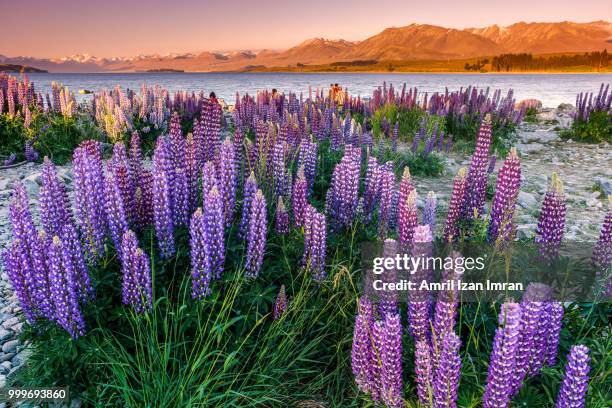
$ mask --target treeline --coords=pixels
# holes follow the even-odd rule
[[[530,53],[514,54],[503,54],[493,57],[491,61],[491,71],[501,72],[512,71],[525,71],[548,70],[560,69],[579,66],[586,66],[597,70],[607,67],[610,62],[610,55],[605,48],[602,52],[598,51],[582,54],[550,56],[534,56]]]

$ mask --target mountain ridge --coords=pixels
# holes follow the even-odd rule
[[[311,38],[285,50],[236,50],[227,52],[207,51],[192,53],[177,53],[142,55],[126,58],[98,58],[85,53],[61,58],[7,57],[0,54],[0,63],[26,65],[54,72],[124,72],[157,69],[174,69],[188,71],[241,71],[256,67],[290,67],[362,60],[394,61],[399,60],[444,60],[483,57],[505,53],[530,53],[539,54],[600,51],[612,45],[612,23],[602,20],[585,23],[564,22],[519,22],[506,26],[493,25],[477,28],[456,29],[429,24],[411,24],[401,27],[389,27],[361,41],[333,40],[320,37]]]

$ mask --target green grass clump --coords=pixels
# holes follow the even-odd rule
[[[533,107],[530,107],[526,109],[524,118],[522,119],[526,122],[531,123],[536,123],[538,122],[537,117],[537,109]]]
[[[588,121],[578,120],[574,121],[570,128],[561,132],[561,137],[568,139],[570,138],[578,142],[593,143],[599,143],[603,142],[612,143],[612,115],[606,112],[592,112],[589,116]]]
[[[455,141],[464,140],[473,150],[481,123],[480,118],[476,115],[464,115],[461,120],[457,117],[450,114],[446,118],[445,124],[446,126],[446,132],[452,134]],[[499,121],[497,117],[493,116],[492,121],[492,151],[498,151],[502,157],[506,155],[514,144],[516,140],[516,126],[513,124]]]
[[[26,142],[31,143],[33,147],[39,154],[39,160],[46,156],[57,164],[64,164],[71,160],[73,150],[84,140],[93,139],[101,141],[107,141],[105,137],[86,113],[78,112],[71,118],[54,112],[43,112],[33,109],[29,128],[24,127],[24,121],[22,115],[18,114],[11,117],[7,114],[0,114],[0,156],[8,156],[12,153],[16,154],[16,161],[25,160],[24,149]]]
[[[426,113],[421,109],[417,107],[411,109],[407,109],[402,107],[398,107],[394,104],[387,104],[375,111],[370,119],[372,128],[373,135],[377,137],[381,135],[383,120],[386,118],[390,125],[391,130],[392,132],[396,122],[399,122],[398,137],[400,141],[406,141],[411,140],[413,136],[419,129],[423,118],[426,117]]]

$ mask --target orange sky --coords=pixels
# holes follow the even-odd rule
[[[1,0],[3,34],[0,38],[0,55],[13,56],[58,57],[82,53],[105,57],[156,53],[269,48],[276,49],[286,48],[311,37],[341,38],[349,40],[361,40],[390,26],[403,26],[412,23],[426,23],[459,28],[497,24],[505,25],[520,21],[575,21],[612,20],[612,8],[609,1],[593,0],[582,2],[562,0],[544,1],[525,0],[503,1],[488,0],[468,1],[446,0],[427,1],[397,0],[308,0],[304,1],[242,0],[213,1],[199,0],[170,1],[148,0],[109,0],[96,2],[79,0],[35,0],[21,1]]]

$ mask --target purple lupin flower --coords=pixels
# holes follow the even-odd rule
[[[214,187],[206,194],[204,204],[204,219],[208,243],[210,248],[211,266],[211,270],[213,275],[216,279],[220,279],[224,268],[225,258],[224,228],[223,205],[223,200],[218,191],[216,186],[212,186]]]
[[[443,338],[439,362],[435,372],[433,384],[434,408],[456,408],[461,364],[461,359],[459,353],[461,342],[459,337],[453,332],[449,332]]]
[[[94,289],[92,285],[85,259],[83,249],[75,227],[72,223],[66,223],[62,229],[60,237],[69,252],[75,269],[78,286],[78,295],[80,301],[92,300],[95,296]]]
[[[359,389],[365,393],[371,393],[373,400],[378,399],[378,389],[380,385],[376,378],[376,372],[380,370],[379,363],[379,357],[373,341],[374,337],[374,330],[373,307],[371,302],[365,296],[359,299],[358,308],[358,312],[355,322],[351,355],[351,365],[354,376]]]
[[[435,235],[436,218],[436,214],[437,200],[436,195],[433,191],[429,191],[427,195],[422,215],[422,224],[430,226],[430,231]]]
[[[439,364],[444,337],[447,333],[454,332],[455,323],[459,304],[458,299],[459,297],[455,290],[451,289],[438,291],[438,297],[436,302],[433,320],[433,326],[432,347],[435,368]],[[455,281],[460,276],[452,269],[448,268],[443,270],[441,278],[441,282]],[[454,259],[460,258],[461,254],[453,250],[449,256]]]
[[[134,177],[139,177],[141,173],[138,173],[134,176],[130,169],[130,164],[124,143],[119,142],[119,143],[114,144],[112,162],[107,168],[112,172],[119,191],[128,222],[132,220],[134,216],[134,200],[135,184]]]
[[[405,200],[400,199],[399,205],[398,224],[398,232],[399,244],[402,251],[405,251],[412,242],[415,229],[418,226],[416,199],[417,201],[417,193],[413,188],[409,193]],[[400,187],[400,196],[402,195]]]
[[[217,172],[214,165],[213,161],[209,161],[204,164],[202,171],[202,182],[203,200],[205,197],[207,192],[211,191],[212,187],[219,184],[217,176]]]
[[[489,242],[494,243],[499,239],[507,242],[514,238],[511,236],[512,228],[512,221],[514,214],[516,199],[519,192],[521,175],[520,162],[516,149],[512,148],[509,154],[504,161],[503,165],[498,174],[495,193],[491,207],[490,221],[488,227],[488,238]]]
[[[417,395],[422,406],[432,406],[433,398],[433,369],[431,349],[427,340],[418,340],[415,345],[415,378],[417,385]]]
[[[496,154],[492,154],[494,155],[491,155],[487,172],[488,174],[492,174],[494,172],[497,159],[497,155]]]
[[[287,302],[285,285],[281,285],[280,289],[275,302],[273,310],[273,320],[278,320],[285,313],[287,306]]]
[[[18,181],[14,186],[14,190],[9,203],[9,218],[14,239],[20,243],[16,244],[15,260],[9,263],[16,265],[14,285],[27,288],[24,297],[24,308],[27,318],[32,322],[37,315],[49,318],[53,315],[50,297],[47,266],[45,256],[46,237],[39,235],[34,224],[33,218],[28,206],[28,199],[25,187]]]
[[[369,217],[379,199],[380,191],[380,167],[375,156],[369,156],[366,170],[364,194],[364,212]]]
[[[173,255],[175,250],[174,237],[174,228],[172,194],[172,188],[170,184],[171,175],[168,169],[168,164],[171,164],[171,157],[168,144],[163,137],[159,137],[153,158],[153,193],[154,199],[153,203],[154,223],[159,246],[162,257],[167,259]]]
[[[72,212],[65,186],[59,180],[55,166],[46,156],[44,159],[41,177],[42,184],[39,193],[39,202],[41,223],[46,234],[50,236],[59,235],[63,226],[68,223],[72,223]]]
[[[12,165],[15,163],[17,156],[15,152],[13,152],[2,162],[2,166],[7,166],[7,167]],[[1,94],[0,97],[1,99]]]
[[[325,265],[326,250],[327,228],[326,219],[324,214],[320,213],[311,205],[307,205],[305,216],[304,241],[304,245],[303,266],[311,270],[314,281],[321,281],[326,278]]]
[[[380,172],[380,195],[379,218],[379,232],[381,237],[386,235],[388,231],[392,213],[392,205],[395,188],[395,176],[392,171],[385,170]]]
[[[500,326],[497,330],[495,336],[492,353],[490,359],[486,386],[483,398],[483,408],[496,408],[507,407],[511,398],[512,385],[509,380],[513,377],[516,361],[516,354],[520,329],[521,310],[519,304],[508,302],[502,305],[499,317],[499,322]]]
[[[589,364],[589,349],[583,345],[576,345],[571,348],[566,367],[565,374],[557,399],[556,408],[583,408],[585,405],[585,396],[588,388],[589,372],[590,369]]]
[[[298,166],[302,167],[302,165],[304,169],[304,173],[308,186],[308,190],[311,191],[313,187],[315,179],[317,166],[317,160],[318,144],[313,141],[308,139],[304,139],[300,146],[300,150],[298,158]]]
[[[202,208],[198,208],[193,214],[189,227],[191,255],[191,271],[192,287],[191,296],[195,299],[200,299],[210,295],[210,282],[212,278],[212,261],[210,243],[210,238],[206,229],[206,224]]]
[[[491,135],[492,131],[490,114],[487,115],[481,124],[476,143],[476,147],[472,157],[469,170],[467,176],[467,186],[464,201],[464,212],[463,217],[471,220],[474,216],[479,217],[483,214],[483,209],[486,196],[487,173],[489,161],[489,153],[491,142]]]
[[[541,208],[538,225],[536,231],[536,238],[535,240],[539,247],[540,252],[545,261],[550,262],[556,257],[563,237],[565,222],[566,206],[564,193],[562,184],[556,173],[552,173],[551,180]]]
[[[175,226],[185,226],[188,224],[191,205],[190,202],[190,191],[188,174],[186,173],[184,168],[177,167],[174,172],[173,203],[173,213],[174,217],[173,221]]]
[[[332,175],[332,180],[327,199],[326,206],[327,211],[334,219],[340,227],[349,227],[355,218],[358,201],[359,173],[359,156],[346,152],[339,164],[336,166]]]
[[[39,155],[37,151],[35,150],[30,141],[27,141],[24,146],[24,153],[25,159],[29,162],[35,162],[39,159]]]
[[[409,331],[416,341],[421,340],[429,340],[431,312],[432,304],[430,292],[427,290],[417,290],[410,293],[407,310],[408,317]],[[418,258],[431,256],[432,236],[428,226],[422,225],[415,228],[412,250],[412,258]],[[410,280],[416,283],[417,287],[425,280],[432,282],[431,270],[423,266],[411,272]]]
[[[534,352],[529,365],[528,376],[537,376],[544,365],[547,357],[548,339],[550,335],[551,323],[550,315],[552,314],[552,302],[549,297],[543,297],[543,307],[542,318],[538,320],[538,325],[533,338],[533,343]]]
[[[395,291],[389,290],[383,290],[380,294],[378,306],[378,312],[383,317],[389,314],[398,314],[397,294]],[[383,246],[383,258],[388,259],[394,259],[398,254],[398,242],[390,238],[385,238]],[[380,277],[383,284],[392,284],[397,282],[397,270],[394,266],[393,268],[385,268],[381,276]]]
[[[184,162],[184,155],[185,147],[184,149],[185,140],[183,136],[180,120],[180,118],[177,112],[173,112],[171,116],[169,128],[169,140],[171,144],[171,152],[175,168],[176,167],[181,167]]]
[[[538,327],[541,320],[549,318],[543,315],[544,307],[544,301],[548,291],[544,284],[532,283],[528,285],[524,298],[521,302],[521,327],[518,340],[516,362],[512,380],[512,389],[511,396],[514,396],[520,389],[524,379],[528,373],[532,362],[537,352],[535,339],[538,332]]]
[[[36,303],[34,289],[30,282],[33,280],[30,268],[27,266],[29,262],[27,253],[24,247],[24,242],[20,239],[16,238],[2,253],[2,258],[4,269],[8,276],[17,298],[26,318],[31,325],[36,321]]]
[[[198,157],[198,149],[196,142],[192,133],[189,133],[186,138],[185,151],[185,172],[187,176],[188,195],[189,213],[190,214],[194,211],[194,207],[198,205],[198,184],[201,168],[201,163]],[[197,123],[196,119],[195,123]]]
[[[149,257],[138,247],[138,242],[136,236],[132,231],[128,230],[123,234],[122,241],[122,250],[123,256],[121,260],[122,268],[122,303],[126,305],[131,305],[137,313],[141,313],[152,310],[152,287],[150,265]]]
[[[369,393],[369,378],[368,378],[370,366],[369,351],[368,347],[370,342],[367,323],[365,316],[357,313],[355,321],[351,354],[351,366],[354,377],[359,390],[365,393]]]
[[[275,229],[278,234],[281,235],[287,234],[289,231],[289,215],[285,206],[283,200],[282,196],[278,197],[278,202],[276,210],[275,225]]]
[[[106,175],[105,186],[105,196],[106,200],[105,207],[109,230],[117,252],[121,259],[122,253],[122,245],[123,235],[129,228],[119,186],[115,178],[112,174]]]
[[[209,295],[211,291],[209,287],[212,276],[212,264],[210,243],[210,239],[206,230],[206,225],[202,208],[197,208],[191,219],[190,226],[190,243],[192,286],[192,297],[195,299],[200,299]]]
[[[391,149],[393,152],[397,151],[397,146],[399,131],[399,123],[400,122],[396,121],[393,131],[391,141]]]
[[[131,176],[133,180],[137,180],[143,168],[142,159],[142,154],[140,138],[138,131],[134,131],[131,136],[130,140],[129,159],[129,165]]]
[[[600,231],[599,239],[593,251],[592,261],[599,273],[608,270],[612,265],[612,195],[608,196],[609,208]]]
[[[295,224],[298,228],[303,226],[305,217],[305,211],[307,203],[307,191],[308,189],[303,166],[298,169],[298,171],[296,180],[293,184],[292,193],[292,202],[291,202]]]
[[[450,242],[457,238],[459,231],[458,221],[463,211],[463,205],[466,186],[466,174],[467,172],[465,168],[460,168],[454,180],[454,184],[448,209],[447,217],[443,233],[443,241]]]
[[[55,313],[55,319],[60,326],[70,334],[72,338],[77,338],[85,333],[85,324],[83,316],[79,307],[78,296],[78,285],[76,272],[69,249],[64,245],[59,237],[55,236],[51,241],[48,248],[49,264],[49,278],[51,285],[51,291]]]
[[[550,307],[550,323],[546,348],[546,364],[549,366],[554,366],[557,361],[558,346],[564,311],[563,304],[560,302],[551,302]]]
[[[242,213],[241,220],[239,228],[239,235],[241,238],[245,238],[247,234],[248,230],[249,221],[251,206],[252,201],[258,189],[256,179],[253,171],[251,171],[250,175],[244,182],[243,190]]]
[[[249,224],[247,238],[247,246],[246,267],[245,276],[256,278],[259,274],[263,262],[267,233],[267,217],[266,202],[261,190],[258,190],[253,199],[251,205],[249,219]]]
[[[217,166],[219,192],[223,201],[223,210],[225,225],[227,226],[231,225],[234,216],[236,189],[236,170],[235,151],[232,142],[228,136],[222,144],[221,144]]]
[[[402,378],[402,327],[400,321],[400,316],[397,314],[388,314],[385,318],[382,342],[382,369],[381,373],[382,393],[382,399],[388,407],[394,408],[403,406],[403,400],[402,393],[403,389]]]
[[[88,259],[93,263],[104,254],[104,241],[107,225],[105,206],[106,201],[104,195],[104,181],[99,143],[92,140],[83,142],[73,153],[74,193],[75,205],[78,225],[85,242]]]
[[[285,152],[286,148],[283,143],[276,143],[273,148],[272,153],[272,164],[271,162],[273,176],[274,186],[274,192],[276,196],[284,196],[287,194],[288,182],[288,177],[285,160]]]
[[[139,180],[139,184],[135,190],[134,197],[135,213],[136,225],[141,229],[152,222],[153,218],[153,176],[151,170],[144,170],[140,173]]]
[[[371,368],[373,380],[373,386],[371,387],[371,394],[374,401],[380,400],[382,395],[382,361],[384,349],[384,321],[378,320],[371,323],[372,331],[372,344],[373,348],[371,364]]]

